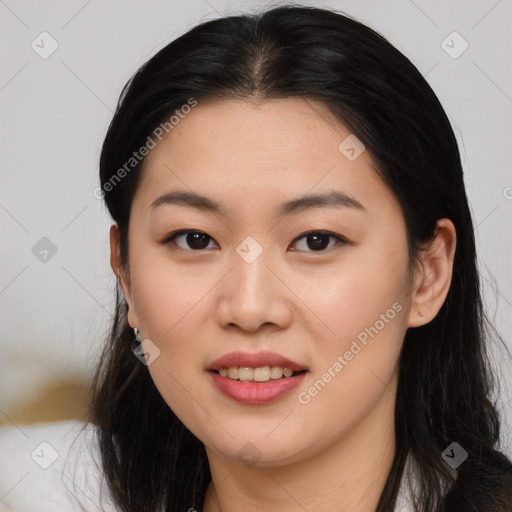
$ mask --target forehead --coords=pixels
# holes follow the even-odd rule
[[[245,100],[201,101],[178,121],[146,157],[137,194],[143,197],[144,206],[148,208],[151,201],[166,191],[178,189],[192,191],[217,198],[224,197],[228,203],[264,201],[270,203],[311,193],[316,193],[337,188],[374,204],[394,201],[393,196],[375,171],[375,164],[368,151],[363,150],[356,159],[349,159],[344,152],[347,140],[353,144],[355,136],[326,106],[317,101],[301,98],[286,98],[255,104]]]
[[[168,150],[179,150],[179,146],[193,141],[196,148],[207,150],[208,154],[203,151],[190,156],[194,157],[219,155],[227,152],[246,163],[257,156],[259,161],[274,161],[276,166],[285,161],[300,161],[306,153],[311,160],[316,158],[322,163],[321,155],[339,156],[338,144],[351,132],[322,103],[310,99],[298,98],[284,98],[255,103],[245,100],[201,101],[171,129],[158,149],[162,150],[153,153],[153,158],[164,151],[166,145]]]

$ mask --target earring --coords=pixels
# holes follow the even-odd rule
[[[420,316],[424,316],[423,312],[419,311],[418,314]]]
[[[141,343],[142,342],[140,332],[138,329],[139,328],[134,328],[134,332],[136,341],[139,343]]]

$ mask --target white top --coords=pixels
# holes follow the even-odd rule
[[[104,497],[103,508],[106,512],[116,512],[116,509],[108,499],[109,493],[106,484],[102,483],[99,452],[94,441],[94,425],[77,421],[63,421],[52,423],[41,423],[33,425],[5,426],[0,427],[0,512],[4,510],[1,506],[7,507],[5,511],[26,512],[96,512],[100,510],[100,494]]]
[[[116,512],[117,509],[113,506],[107,486],[102,477],[99,452],[94,439],[94,425],[76,421],[65,421],[53,423],[42,423],[34,425],[6,426],[0,427],[0,512],[96,512],[102,509],[106,512]],[[412,512],[411,486],[414,482],[412,475],[412,467],[408,458],[394,512]]]

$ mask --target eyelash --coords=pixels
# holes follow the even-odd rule
[[[331,238],[337,239],[338,243],[343,245],[349,242],[342,237],[333,233],[327,231],[321,230],[313,230],[304,233],[299,236],[293,241],[294,243],[312,234],[318,234],[330,237]],[[196,230],[179,230],[172,233],[164,239],[163,244],[166,245],[170,244],[172,242],[176,245],[174,241],[178,236],[185,235],[189,233],[198,233],[206,235],[210,240],[215,240],[204,232]],[[335,246],[322,249],[316,251],[312,250],[306,250],[305,252],[317,253],[326,252],[334,248]],[[203,252],[207,249],[186,249],[178,246],[178,248],[184,251],[193,252]]]

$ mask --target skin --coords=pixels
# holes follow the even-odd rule
[[[394,411],[400,349],[407,328],[422,325],[434,318],[445,300],[451,280],[456,237],[452,222],[440,218],[433,243],[421,253],[418,266],[409,269],[404,216],[397,200],[375,172],[375,163],[367,150],[351,162],[337,147],[351,132],[319,102],[294,98],[257,104],[242,100],[201,102],[149,153],[132,206],[129,230],[129,271],[120,264],[118,226],[111,225],[111,265],[121,284],[129,308],[128,321],[160,350],[160,355],[147,367],[159,391],[183,423],[205,444],[212,474],[204,511],[375,511],[395,454]],[[211,383],[205,369],[214,359],[233,350],[278,352],[310,369],[302,385],[272,404],[242,405],[222,395]],[[308,390],[366,328],[372,326],[395,302],[401,305],[400,310],[307,405],[299,402],[298,394]],[[322,207],[278,218],[274,213],[275,206],[287,200],[332,189],[341,190],[357,199],[367,211],[344,207]],[[176,189],[204,194],[232,210],[228,216],[176,205],[165,205],[148,212],[150,204],[163,193]],[[179,228],[207,233],[203,250],[187,244],[186,235],[166,244],[162,240]],[[247,236],[253,237],[264,250],[254,262],[248,264],[235,250]],[[325,239],[327,247],[316,252],[303,233],[323,229],[348,240]],[[257,464],[245,464],[241,457],[250,442],[257,448]]]

